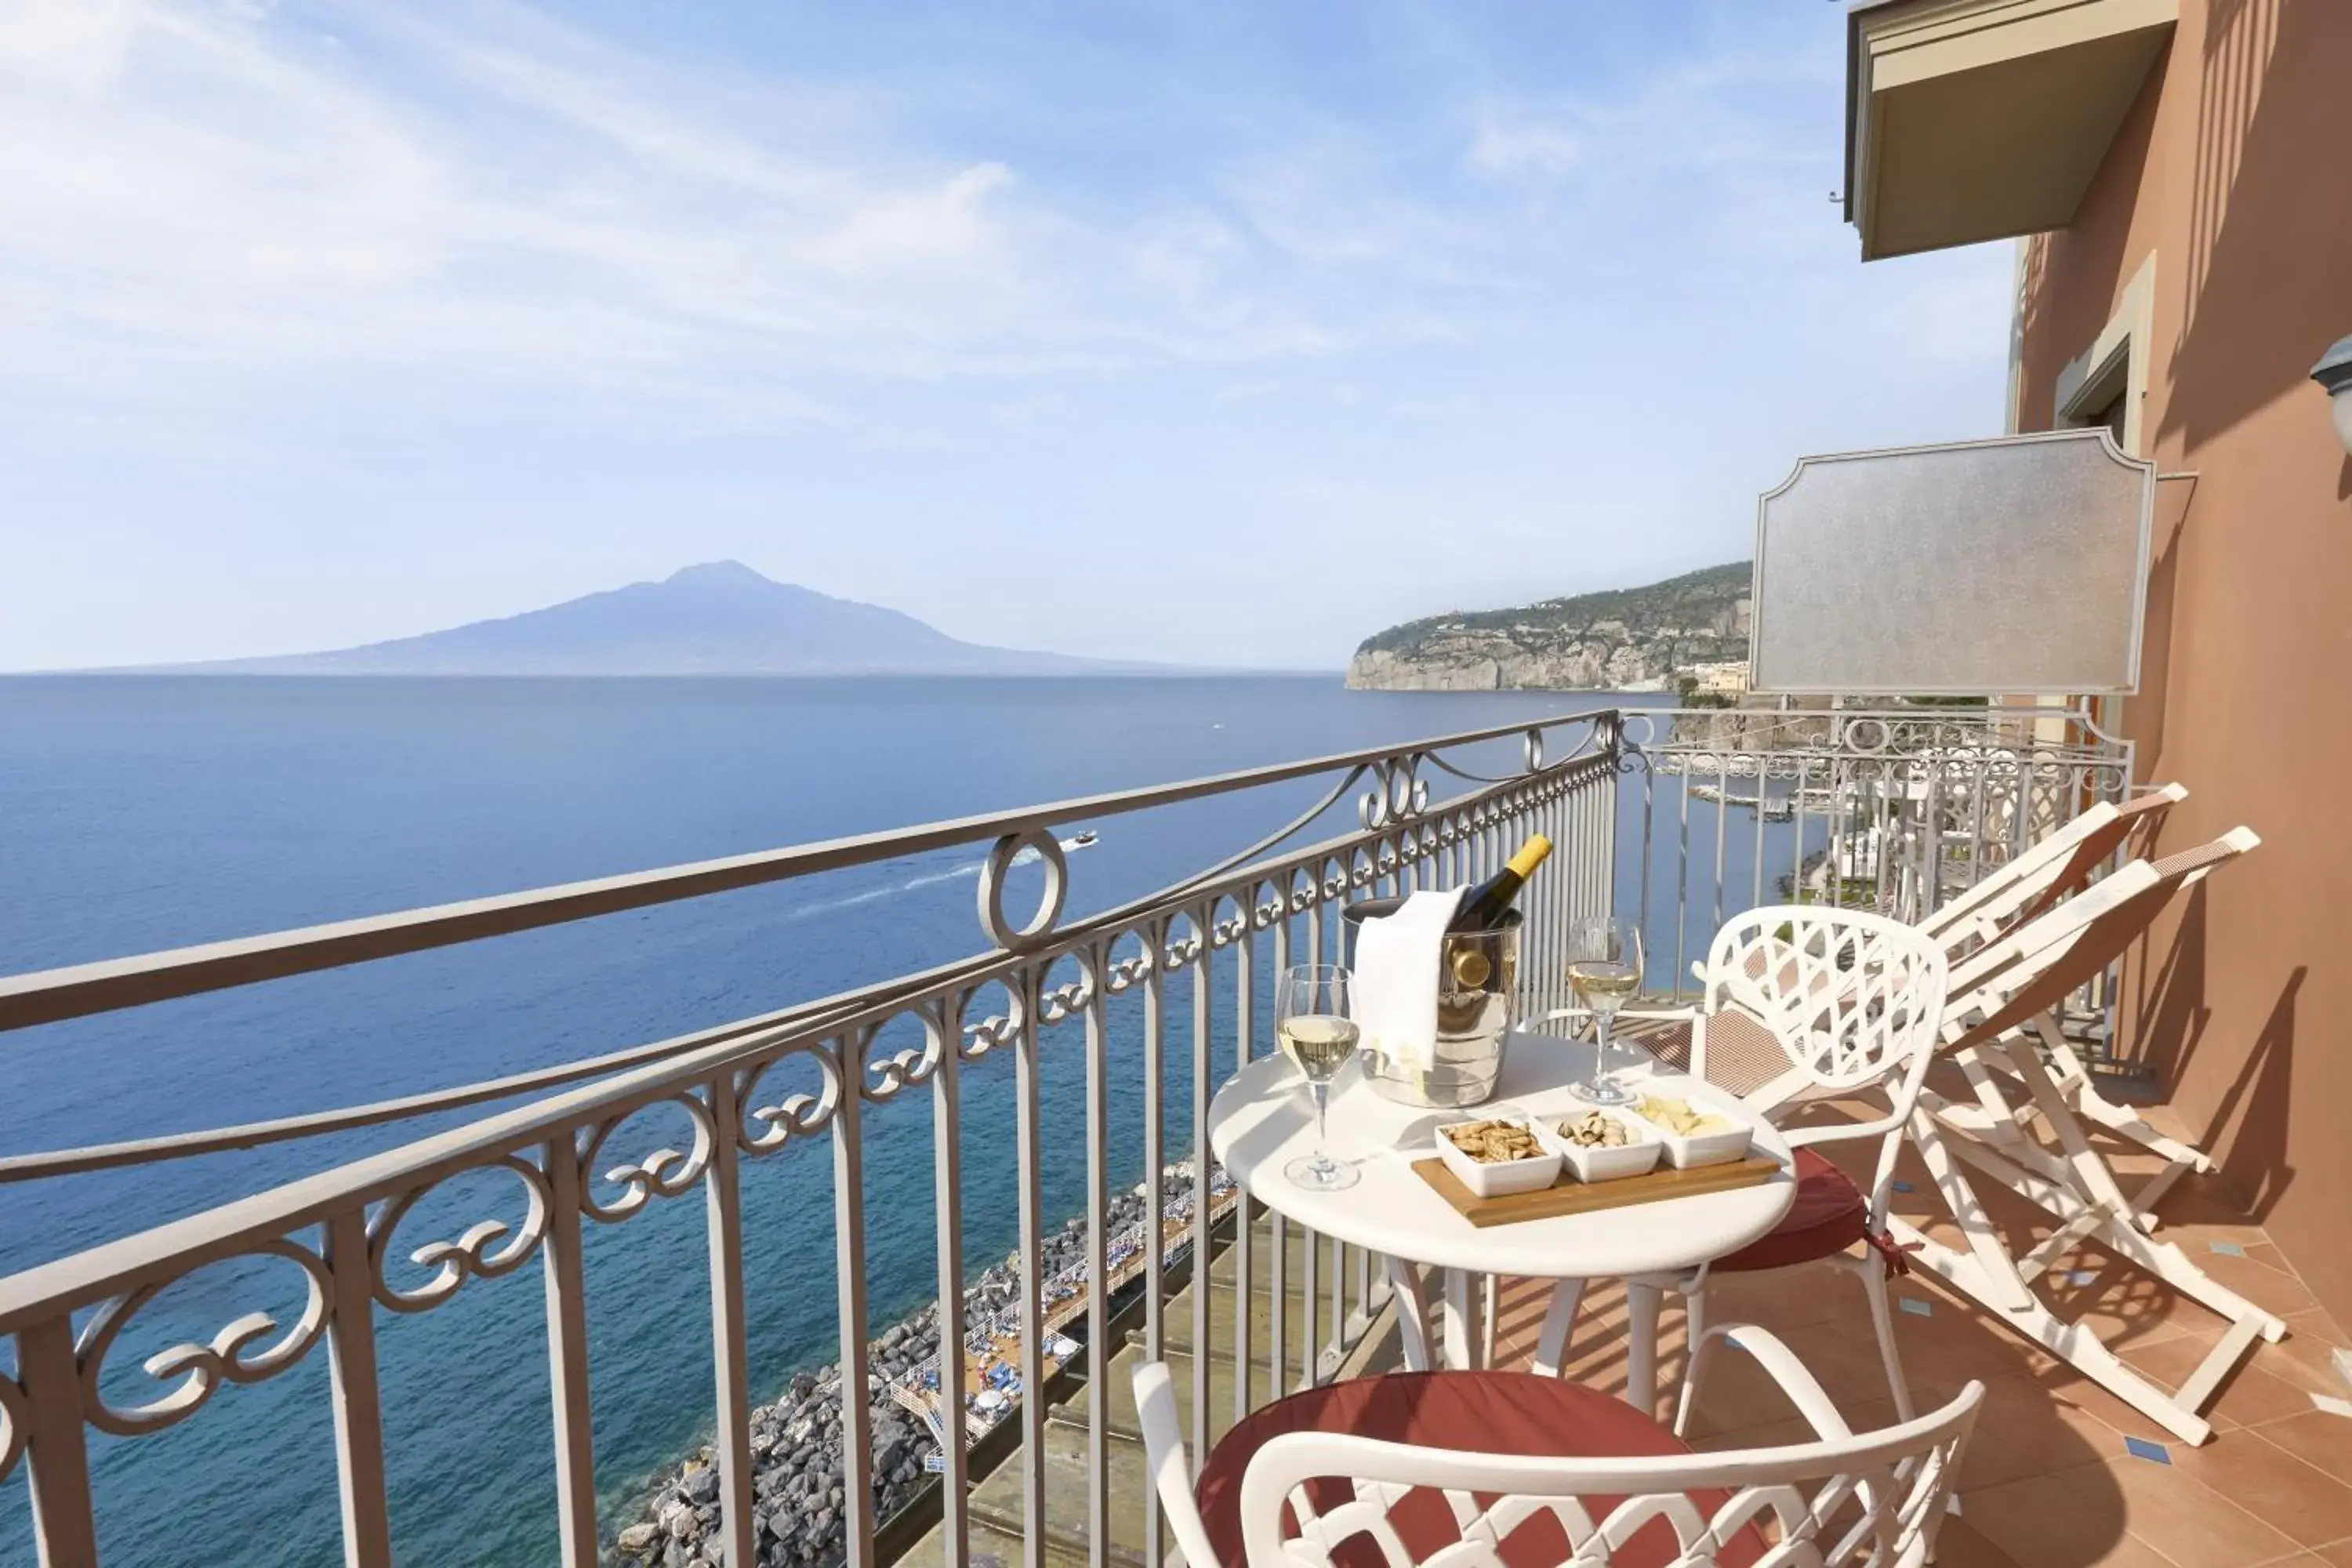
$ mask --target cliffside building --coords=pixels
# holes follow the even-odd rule
[[[1749,661],[1741,660],[1694,664],[1687,672],[1694,682],[1693,694],[1713,697],[1738,697],[1748,692],[1749,682]]]

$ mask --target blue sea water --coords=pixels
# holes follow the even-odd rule
[[[1219,772],[1601,705],[1586,695],[1349,693],[1332,677],[1143,679],[477,680],[70,678],[0,679],[0,973],[22,972]],[[680,1034],[967,954],[983,946],[973,910],[979,852],[964,849],[0,1037],[0,1152],[19,1152],[255,1120],[430,1089]],[[524,1563],[554,1558],[543,1296],[536,1259],[425,1313],[377,1312],[396,1552],[404,1563]],[[93,1469],[110,1563],[331,1563],[341,1559],[324,1351],[265,1384],[225,1389],[195,1416],[152,1436],[93,1439]],[[587,1235],[591,1371],[599,1486],[610,1521],[709,1426],[710,1348],[704,1205],[691,1194]],[[461,1122],[478,1111],[156,1167],[0,1188],[0,1273],[6,1273]],[[821,1143],[751,1163],[742,1187],[755,1399],[835,1347],[832,1170]],[[1322,786],[1297,783],[1099,823],[1100,846],[1072,858],[1073,910],[1107,907],[1234,852],[1305,808]],[[922,1099],[867,1117],[867,1245],[877,1326],[936,1294],[929,1104]],[[302,1287],[290,1263],[228,1261],[173,1287],[140,1316],[107,1363],[110,1396],[126,1405],[161,1392],[138,1365],[152,1351],[257,1309],[297,1311]],[[976,1271],[1016,1240],[1011,1063],[998,1058],[969,1070],[962,1113],[966,1256]],[[1043,1187],[1056,1216],[1083,1206],[1084,1056],[1076,1028],[1049,1036],[1040,1077],[1047,1126]],[[479,1174],[438,1188],[405,1222],[404,1248],[522,1208],[512,1180]],[[1114,1037],[1114,1177],[1141,1173],[1140,1053],[1125,1026]],[[1166,1061],[1171,1155],[1189,1147],[1190,1036],[1171,1028]],[[606,1160],[683,1140],[684,1114],[648,1110],[616,1136]],[[0,1494],[0,1564],[31,1559],[24,1489]],[[1628,792],[1619,841],[1637,842],[1639,792]]]

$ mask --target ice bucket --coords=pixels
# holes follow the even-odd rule
[[[1367,1082],[1382,1097],[1420,1108],[1454,1109],[1478,1105],[1492,1097],[1499,1078],[1517,979],[1522,912],[1513,910],[1499,927],[1482,931],[1446,934],[1442,942],[1437,1031],[1433,1066],[1402,1063],[1369,1047],[1359,1057]],[[1402,903],[1399,899],[1376,899],[1348,905],[1343,913],[1348,963],[1353,966],[1360,922],[1394,912]]]

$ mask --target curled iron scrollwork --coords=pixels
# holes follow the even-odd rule
[[[1269,931],[1281,921],[1285,913],[1285,895],[1279,882],[1263,881],[1252,887],[1250,896],[1252,902],[1251,918],[1254,930]]]
[[[881,1038],[889,1020],[860,1026],[852,1043],[852,1056],[862,1064],[859,1089],[866,1100],[878,1103],[889,1100],[907,1089],[927,1083],[936,1071],[944,1050],[945,1030],[938,1017],[936,1003],[897,1016],[912,1019],[923,1032],[920,1047],[891,1048]]]
[[[470,1279],[495,1279],[515,1270],[534,1253],[544,1238],[551,1208],[546,1173],[537,1165],[513,1153],[401,1194],[379,1211],[369,1225],[369,1259],[374,1298],[389,1309],[404,1312],[419,1312],[447,1300]],[[525,1213],[520,1228],[497,1217],[477,1221],[453,1240],[432,1240],[411,1250],[410,1261],[434,1272],[420,1285],[404,1288],[394,1282],[388,1266],[400,1226],[420,1200],[449,1182],[492,1170],[514,1175],[524,1194]],[[583,1207],[593,1207],[583,1194]]]
[[[790,1142],[822,1131],[839,1106],[844,1074],[832,1048],[821,1043],[795,1047],[757,1067],[747,1075],[737,1100],[745,1109],[743,1128],[738,1133],[743,1152],[758,1156],[774,1152]],[[769,1075],[781,1067],[805,1061],[815,1065],[820,1078],[817,1093],[793,1093],[762,1104],[771,1096],[766,1085]]]
[[[224,1325],[207,1342],[181,1342],[148,1357],[142,1367],[157,1383],[179,1381],[156,1400],[126,1408],[110,1402],[102,1387],[107,1360],[124,1330],[149,1303],[184,1275],[140,1287],[109,1301],[83,1330],[76,1348],[86,1417],[89,1425],[114,1436],[133,1436],[163,1429],[188,1416],[208,1401],[223,1384],[252,1384],[266,1380],[299,1362],[323,1335],[333,1306],[332,1282],[325,1260],[319,1254],[289,1239],[266,1241],[226,1258],[209,1260],[205,1268],[239,1258],[281,1258],[293,1262],[303,1274],[307,1294],[303,1310],[293,1324],[281,1330],[278,1319],[263,1310],[247,1313]],[[23,1437],[11,1436],[6,1448],[20,1447]],[[10,1416],[10,1433],[19,1432],[16,1412]]]
[[[692,1189],[709,1165],[718,1134],[710,1105],[692,1090],[684,1089],[638,1106],[596,1126],[583,1149],[580,1161],[587,1179],[583,1184],[582,1208],[593,1216],[608,1224],[630,1217],[655,1199],[676,1197]],[[644,1110],[674,1105],[686,1112],[691,1130],[690,1146],[684,1151],[666,1144],[644,1155],[601,1170],[605,1148],[615,1132]],[[599,1182],[621,1187],[618,1196],[607,1198],[599,1191]]]
[[[975,1022],[969,1020],[968,1014],[982,987],[974,986],[965,991],[959,999],[955,1016],[961,1022],[958,1030],[960,1059],[971,1062],[1011,1045],[1019,1036],[1024,1023],[1023,1000],[1015,988],[1006,987],[1007,1002],[1005,1012],[989,1015]]]
[[[1220,895],[1212,906],[1210,933],[1212,948],[1226,949],[1237,942],[1251,927],[1251,918],[1245,906],[1248,889],[1230,890]]]
[[[1042,1026],[1053,1026],[1078,1015],[1087,1005],[1091,994],[1091,979],[1081,973],[1080,977],[1040,988],[1038,994],[1039,1016]]]
[[[1208,933],[1203,928],[1201,916],[1191,910],[1181,911],[1165,924],[1160,942],[1160,961],[1166,973],[1179,973],[1198,962],[1208,944]]]
[[[1425,756],[1420,752],[1410,752],[1370,764],[1374,785],[1359,798],[1360,825],[1367,831],[1378,830],[1421,815],[1428,808],[1429,792],[1427,783],[1418,775]]]
[[[1120,994],[1139,984],[1153,971],[1152,942],[1140,931],[1129,930],[1101,944],[1107,994]],[[1133,941],[1137,949],[1131,953],[1123,957],[1116,951],[1118,943]]]

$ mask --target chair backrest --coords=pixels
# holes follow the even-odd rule
[[[1952,1485],[1955,1459],[1978,1412],[1982,1386],[1972,1383],[1944,1408],[1901,1426],[1860,1436],[1777,1447],[1632,1458],[1587,1458],[1474,1454],[1318,1431],[1293,1432],[1269,1439],[1250,1459],[1241,1486],[1240,1520],[1248,1568],[1308,1568],[1331,1562],[1344,1543],[1361,1536],[1394,1568],[1420,1562],[1462,1568],[1501,1568],[1504,1544],[1531,1524],[1549,1534],[1547,1518],[1567,1537],[1563,1568],[1602,1568],[1634,1558],[1696,1568],[1755,1560],[1759,1525],[1773,1531],[1768,1561],[1810,1568],[1909,1568],[1925,1562]],[[1416,1557],[1392,1514],[1410,1495],[1440,1490],[1452,1514],[1456,1537]],[[1669,1531],[1680,1555],[1664,1548]]]
[[[2188,795],[2186,786],[2167,783],[2120,805],[2095,803],[1920,921],[1919,929],[1940,941],[1952,959],[2000,930],[2036,917],[2062,899],[2082,889],[2135,840],[2144,849],[2172,806]]]
[[[2145,933],[2175,895],[2260,845],[2260,837],[2242,826],[2214,840],[2153,862],[2137,861],[2012,929],[1960,961],[1952,970],[1944,1027],[1948,1047],[1957,1049],[1996,1038],[2058,1004],[2103,972]]]
[[[1822,906],[1763,906],[1735,917],[1721,928],[1711,945],[1706,968],[1709,1011],[1719,998],[1728,998],[1769,1026],[1801,1073],[1821,1089],[1853,1089],[1882,1079],[1898,1068],[1922,1062],[1939,1037],[1948,976],[1948,963],[1940,946],[1916,928],[1875,914]]]

